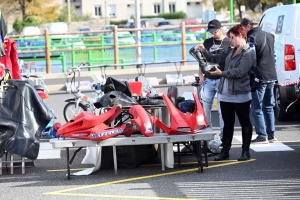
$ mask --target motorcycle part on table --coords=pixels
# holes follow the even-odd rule
[[[0,149],[2,153],[6,150],[11,153],[33,160],[37,158],[39,151],[40,144],[36,136],[40,136],[42,132],[49,122],[54,118],[56,118],[52,111],[47,106],[38,95],[34,88],[26,81],[20,80],[8,80],[7,82],[8,86],[6,92],[0,112]],[[0,158],[4,155],[0,153]]]

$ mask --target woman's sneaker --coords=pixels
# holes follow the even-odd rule
[[[251,144],[269,144],[269,143],[268,139],[257,137],[256,139],[252,140],[251,139]]]
[[[268,141],[271,143],[277,142],[278,141],[276,137],[274,136],[270,136],[269,138],[268,136]]]

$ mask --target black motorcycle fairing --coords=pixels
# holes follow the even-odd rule
[[[107,107],[111,107],[115,105],[129,106],[136,105],[138,104],[135,99],[134,99],[119,91],[110,91],[104,95],[94,104],[96,108]]]
[[[46,105],[35,90],[27,81],[17,80],[8,80],[8,86],[0,111],[0,150],[5,150],[11,153],[34,160],[37,158],[39,151],[39,141],[36,137],[36,135],[40,135],[51,119],[56,117],[55,116],[52,111]],[[0,151],[0,157],[2,157],[1,153]]]

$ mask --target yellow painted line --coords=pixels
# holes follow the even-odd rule
[[[68,170],[66,169],[59,169],[55,170],[47,170],[47,172],[63,172]],[[87,168],[73,168],[69,170],[74,171],[85,170],[89,168]]]
[[[57,193],[53,195],[71,196],[91,197],[96,197],[111,198],[128,199],[143,199],[160,200],[195,200],[197,199],[189,198],[178,198],[160,197],[156,197],[138,196],[134,196],[114,195],[110,195],[92,194],[87,194],[63,193]],[[197,200],[199,200],[198,197]]]
[[[46,194],[54,195],[75,196],[88,196],[99,195],[97,194],[77,194],[67,193],[69,192],[98,187],[112,185],[110,184],[115,184],[127,182],[140,180],[145,179],[160,177],[190,172],[199,170],[198,167],[196,168],[187,169],[183,170],[179,170],[174,172],[170,172],[157,174],[146,176],[137,177],[114,181],[97,184],[90,185],[73,188],[62,190],[51,192],[43,193]],[[255,159],[251,159],[247,161],[239,161],[227,162],[207,167],[203,167],[206,169],[221,167],[242,163],[255,161]],[[149,197],[141,196],[138,198],[143,199],[147,198],[162,199],[176,199],[178,200],[178,198],[174,198],[154,197]],[[109,195],[107,196],[117,197],[121,197],[118,195]],[[126,197],[124,196],[120,196],[124,198]],[[184,198],[187,199],[189,198]]]

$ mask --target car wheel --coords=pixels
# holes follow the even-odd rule
[[[288,108],[289,103],[285,102],[284,101],[281,97],[280,89],[281,88],[277,86],[276,85],[274,94],[275,102],[275,117],[280,121],[288,121],[293,119],[293,112],[291,108],[288,109],[286,113],[287,106]]]

